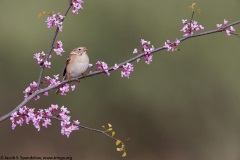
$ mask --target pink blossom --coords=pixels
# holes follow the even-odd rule
[[[44,64],[46,68],[50,68],[51,66],[51,62],[47,61],[45,61]]]
[[[93,67],[93,64],[89,64],[88,67],[91,68]]]
[[[62,106],[61,108],[61,112],[64,114],[69,114],[70,113],[66,107]]]
[[[49,83],[49,86],[58,86],[62,83],[59,81],[58,82],[59,77],[59,73],[58,75],[54,75],[54,78],[51,78],[48,76],[45,77],[45,81]]]
[[[18,119],[19,115],[18,116],[17,112],[13,112],[15,113],[12,113],[10,119],[12,122],[12,129],[14,130],[16,127],[15,120]]]
[[[226,26],[228,22],[225,18],[224,21],[224,26]]]
[[[56,15],[55,14],[52,16],[48,17],[46,21],[47,25],[48,28],[52,28],[55,24],[56,18],[55,19]]]
[[[116,63],[113,68],[115,70],[117,70],[119,67]]]
[[[145,63],[150,64],[152,61],[152,55],[151,54],[154,49],[154,48],[153,44],[151,48],[144,48],[144,50],[145,56],[144,54]]]
[[[143,48],[144,51],[146,55],[147,55],[151,54],[154,49],[154,48],[153,44],[151,48]]]
[[[27,113],[27,109],[26,106],[23,106],[23,107],[19,109],[19,113],[22,114],[26,114]]]
[[[55,75],[53,75],[56,80],[60,79],[59,78],[59,74]]]
[[[76,87],[77,86],[73,85],[71,87],[72,91],[74,91]]]
[[[136,47],[133,52],[133,54],[134,54],[138,53],[138,49]]]
[[[67,83],[63,85],[60,84],[62,83],[58,80],[59,78],[59,74],[55,75],[52,76],[55,78],[52,78],[48,76],[45,77],[45,82],[47,82],[50,84],[47,86],[59,86],[59,93],[62,95],[66,95],[67,92],[70,92],[70,87],[68,83]],[[71,86],[72,91],[76,88],[73,86]]]
[[[53,105],[52,103],[51,107],[48,108],[43,110],[44,109],[41,109],[36,112],[35,113],[34,108],[28,108],[25,106],[19,109],[19,111],[17,112],[12,113],[10,119],[12,123],[12,127],[13,131],[15,129],[17,125],[22,126],[24,123],[29,124],[30,121],[32,121],[34,127],[39,131],[40,131],[41,127],[42,126],[47,128],[50,124],[51,126],[51,121],[50,117],[57,117],[55,118],[61,117],[61,133],[66,136],[69,137],[72,131],[80,129],[78,127],[78,125],[81,123],[77,120],[74,120],[71,124],[70,120],[70,116],[68,114],[70,113],[66,107],[62,106],[59,112],[59,108],[58,105]]]
[[[76,14],[78,14],[78,10],[81,9],[83,9],[82,4],[85,2],[81,0],[73,0],[73,8],[72,12]]]
[[[216,24],[217,28],[222,29],[222,24],[217,24],[217,26]]]
[[[148,64],[149,64],[153,61],[152,60],[153,55],[144,55],[145,62]]]
[[[52,79],[48,76],[46,76],[45,79],[46,82],[50,82],[51,80]]]
[[[121,77],[124,77],[129,78],[131,72],[133,72],[133,65],[130,63],[125,64],[127,65],[123,65],[123,71],[121,73]]]
[[[24,92],[23,90],[24,95],[25,93],[24,97],[25,99],[29,97],[30,94],[32,94],[31,88],[29,87],[27,87]]]
[[[19,119],[15,122],[20,125],[21,127],[24,122],[24,119],[22,118]]]
[[[74,119],[73,124],[78,125],[81,123],[77,120],[75,120]]]
[[[58,111],[58,105],[54,105],[52,104],[50,108],[49,106],[49,109],[51,112]]]
[[[198,22],[194,21],[193,21],[190,23],[187,22],[187,20],[182,19],[182,24],[183,22],[184,26],[180,31],[185,33],[183,36],[185,37],[190,35],[193,34],[193,30],[194,31],[204,30],[204,27],[202,25],[198,25]]]
[[[43,60],[45,56],[45,53],[42,51],[43,52],[34,54],[34,60],[35,58],[40,66],[42,65],[44,60]]]
[[[52,110],[50,106],[49,108],[45,109],[44,110],[45,114],[43,115],[48,116],[52,116],[53,114],[52,115]]]
[[[34,59],[35,59],[39,61],[40,57],[40,53],[36,53],[35,55],[34,53]]]
[[[59,31],[63,31],[62,30],[63,25],[62,27],[63,22],[62,22],[64,18],[64,16],[60,15],[60,13],[56,14],[51,15],[53,16],[48,17],[46,21],[47,25],[48,28],[52,28],[53,26],[57,26],[58,27]]]
[[[61,41],[57,41],[57,45],[54,50],[58,56],[59,54],[61,57],[63,52],[64,53],[65,52],[63,48],[62,47],[63,45]]]
[[[229,37],[231,34],[230,30],[226,30],[226,33]]]
[[[44,96],[48,96],[49,95],[48,92],[44,92],[43,94]]]
[[[62,113],[59,113],[59,116],[61,120],[67,122],[67,120],[70,124],[70,116],[66,115],[64,112],[60,112]]]
[[[168,39],[165,43],[165,45],[163,47],[167,48],[167,51],[173,51],[171,52],[175,51],[175,47],[179,45],[180,41],[178,40],[174,41],[176,42],[172,42],[169,40]]]
[[[29,88],[28,86],[24,91],[23,90],[24,96],[25,99],[29,97],[29,95],[33,94],[36,90],[37,88],[37,84],[34,80],[31,84],[30,82]],[[39,99],[38,96],[37,99]]]
[[[65,84],[61,87],[59,88],[61,96],[62,95],[66,95],[67,92],[70,92],[69,88],[69,84],[67,83]]]
[[[224,25],[220,24],[216,24],[217,28],[223,30],[221,31],[225,31],[227,35],[228,36],[229,36],[236,31],[235,30],[233,27],[234,26],[231,26],[227,28],[227,24],[228,22],[225,18],[224,20]]]
[[[110,74],[108,70],[108,66],[105,62],[101,61],[99,61],[96,63],[98,67],[97,70],[100,71],[104,71],[104,73],[108,76],[110,76]]]
[[[43,121],[42,126],[46,127],[46,129],[48,125],[51,125],[51,120],[49,118],[45,118]]]
[[[51,62],[45,61],[44,62],[45,54],[43,51],[40,53],[38,53],[34,54],[34,59],[36,59],[39,65],[42,66],[44,63],[45,67],[50,68],[51,64]]]
[[[43,59],[45,57],[45,53],[42,51],[40,54]]]
[[[34,117],[33,121],[32,119],[34,127],[39,131],[40,131],[40,123],[43,118],[41,115],[36,115],[36,117]]]
[[[34,89],[38,88],[37,87],[37,84],[34,80],[31,84],[30,82],[30,87]]]
[[[152,61],[152,57],[151,53],[154,51],[154,47],[153,44],[151,48],[150,45],[151,44],[150,41],[147,41],[143,39],[142,38],[140,42],[142,46],[142,52],[143,50],[145,55],[143,56],[145,60],[145,63],[150,64]],[[133,54],[135,54],[139,52],[139,51],[136,47],[133,52]],[[140,58],[138,58],[137,61],[138,63],[140,60]]]
[[[69,137],[72,131],[77,130],[79,130],[78,126],[70,123],[69,121],[62,121],[61,124],[62,127],[61,132],[62,135],[66,135],[69,139]]]
[[[40,99],[40,96],[38,95],[36,96],[35,96],[34,100],[36,100]]]
[[[235,30],[232,26],[231,27],[230,25],[230,29],[229,29],[231,33],[236,31]]]
[[[26,123],[29,124],[29,121],[34,119],[35,115],[34,110],[36,109],[32,108],[28,108],[27,119],[26,118]]]
[[[188,23],[186,18],[185,21],[183,18],[182,21],[183,24],[187,24]]]
[[[149,46],[150,45],[150,41],[145,41],[144,39],[140,39],[142,40],[140,41],[143,48],[145,48]]]
[[[63,23],[63,22],[56,21],[56,24],[60,32],[61,31],[62,33]]]

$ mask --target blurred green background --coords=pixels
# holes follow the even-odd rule
[[[142,59],[140,63],[134,63],[134,70],[129,79],[120,77],[120,71],[112,72],[110,77],[103,75],[95,76],[86,80],[82,80],[76,91],[65,96],[55,95],[52,91],[49,97],[43,97],[38,101],[31,101],[27,107],[46,108],[53,104],[65,105],[71,112],[72,119],[78,119],[83,125],[100,129],[102,125],[110,122],[116,132],[116,137],[123,139],[132,138],[126,143],[127,155],[126,159],[143,160],[147,159],[156,160],[240,160],[240,72],[239,38],[233,36],[227,37],[224,32],[212,35],[193,39],[183,42],[179,47],[181,52],[159,52],[153,55],[153,63],[146,65]],[[84,10],[79,11],[79,15],[69,13],[63,25],[63,32],[58,35],[57,40],[62,40],[66,53],[61,57],[53,54],[52,61],[52,68],[45,71],[45,76],[61,73],[68,53],[74,48],[80,46],[87,46],[91,63],[101,60],[111,65],[118,63],[132,57],[133,48],[140,48],[140,38],[148,39],[156,47],[162,46],[167,39],[174,40],[183,36],[179,31],[183,26],[180,19],[189,19],[191,15],[189,7],[193,1],[187,0],[151,0],[147,1],[139,0],[109,0],[87,1],[83,4]],[[37,20],[37,15],[42,11],[52,11],[64,13],[68,4],[66,0],[59,1],[39,0],[26,0],[22,1],[0,0],[0,35],[1,39],[0,48],[0,72],[1,76],[0,81],[0,114],[4,115],[17,106],[23,99],[23,90],[33,81],[37,80],[39,72],[39,67],[33,57],[34,53],[48,50],[55,28],[48,29],[45,22],[46,17]],[[42,128],[39,133],[32,125],[17,126],[16,131],[11,131],[11,123],[8,119],[0,124],[0,155],[7,156],[70,156],[74,159],[99,160],[122,159],[121,154],[116,151],[114,141],[100,134],[84,130],[74,131],[68,139],[60,134],[60,122],[52,121],[52,125],[48,129]],[[224,18],[231,22],[239,20],[240,7],[240,1],[210,0],[206,1],[197,1],[197,8],[201,8],[202,14],[196,14],[195,19],[208,30],[215,29],[217,23],[223,23]],[[239,31],[239,25],[234,28]]]

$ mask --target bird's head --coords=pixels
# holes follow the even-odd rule
[[[87,48],[85,47],[79,47],[75,49],[74,48],[73,53],[81,56],[81,55],[86,54]]]

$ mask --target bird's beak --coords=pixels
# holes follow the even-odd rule
[[[84,46],[83,51],[86,51],[89,50],[85,47]]]

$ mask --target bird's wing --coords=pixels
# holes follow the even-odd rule
[[[65,67],[63,73],[63,75],[64,77],[67,71],[67,67],[71,59],[71,55],[72,57],[71,53],[66,60]]]

